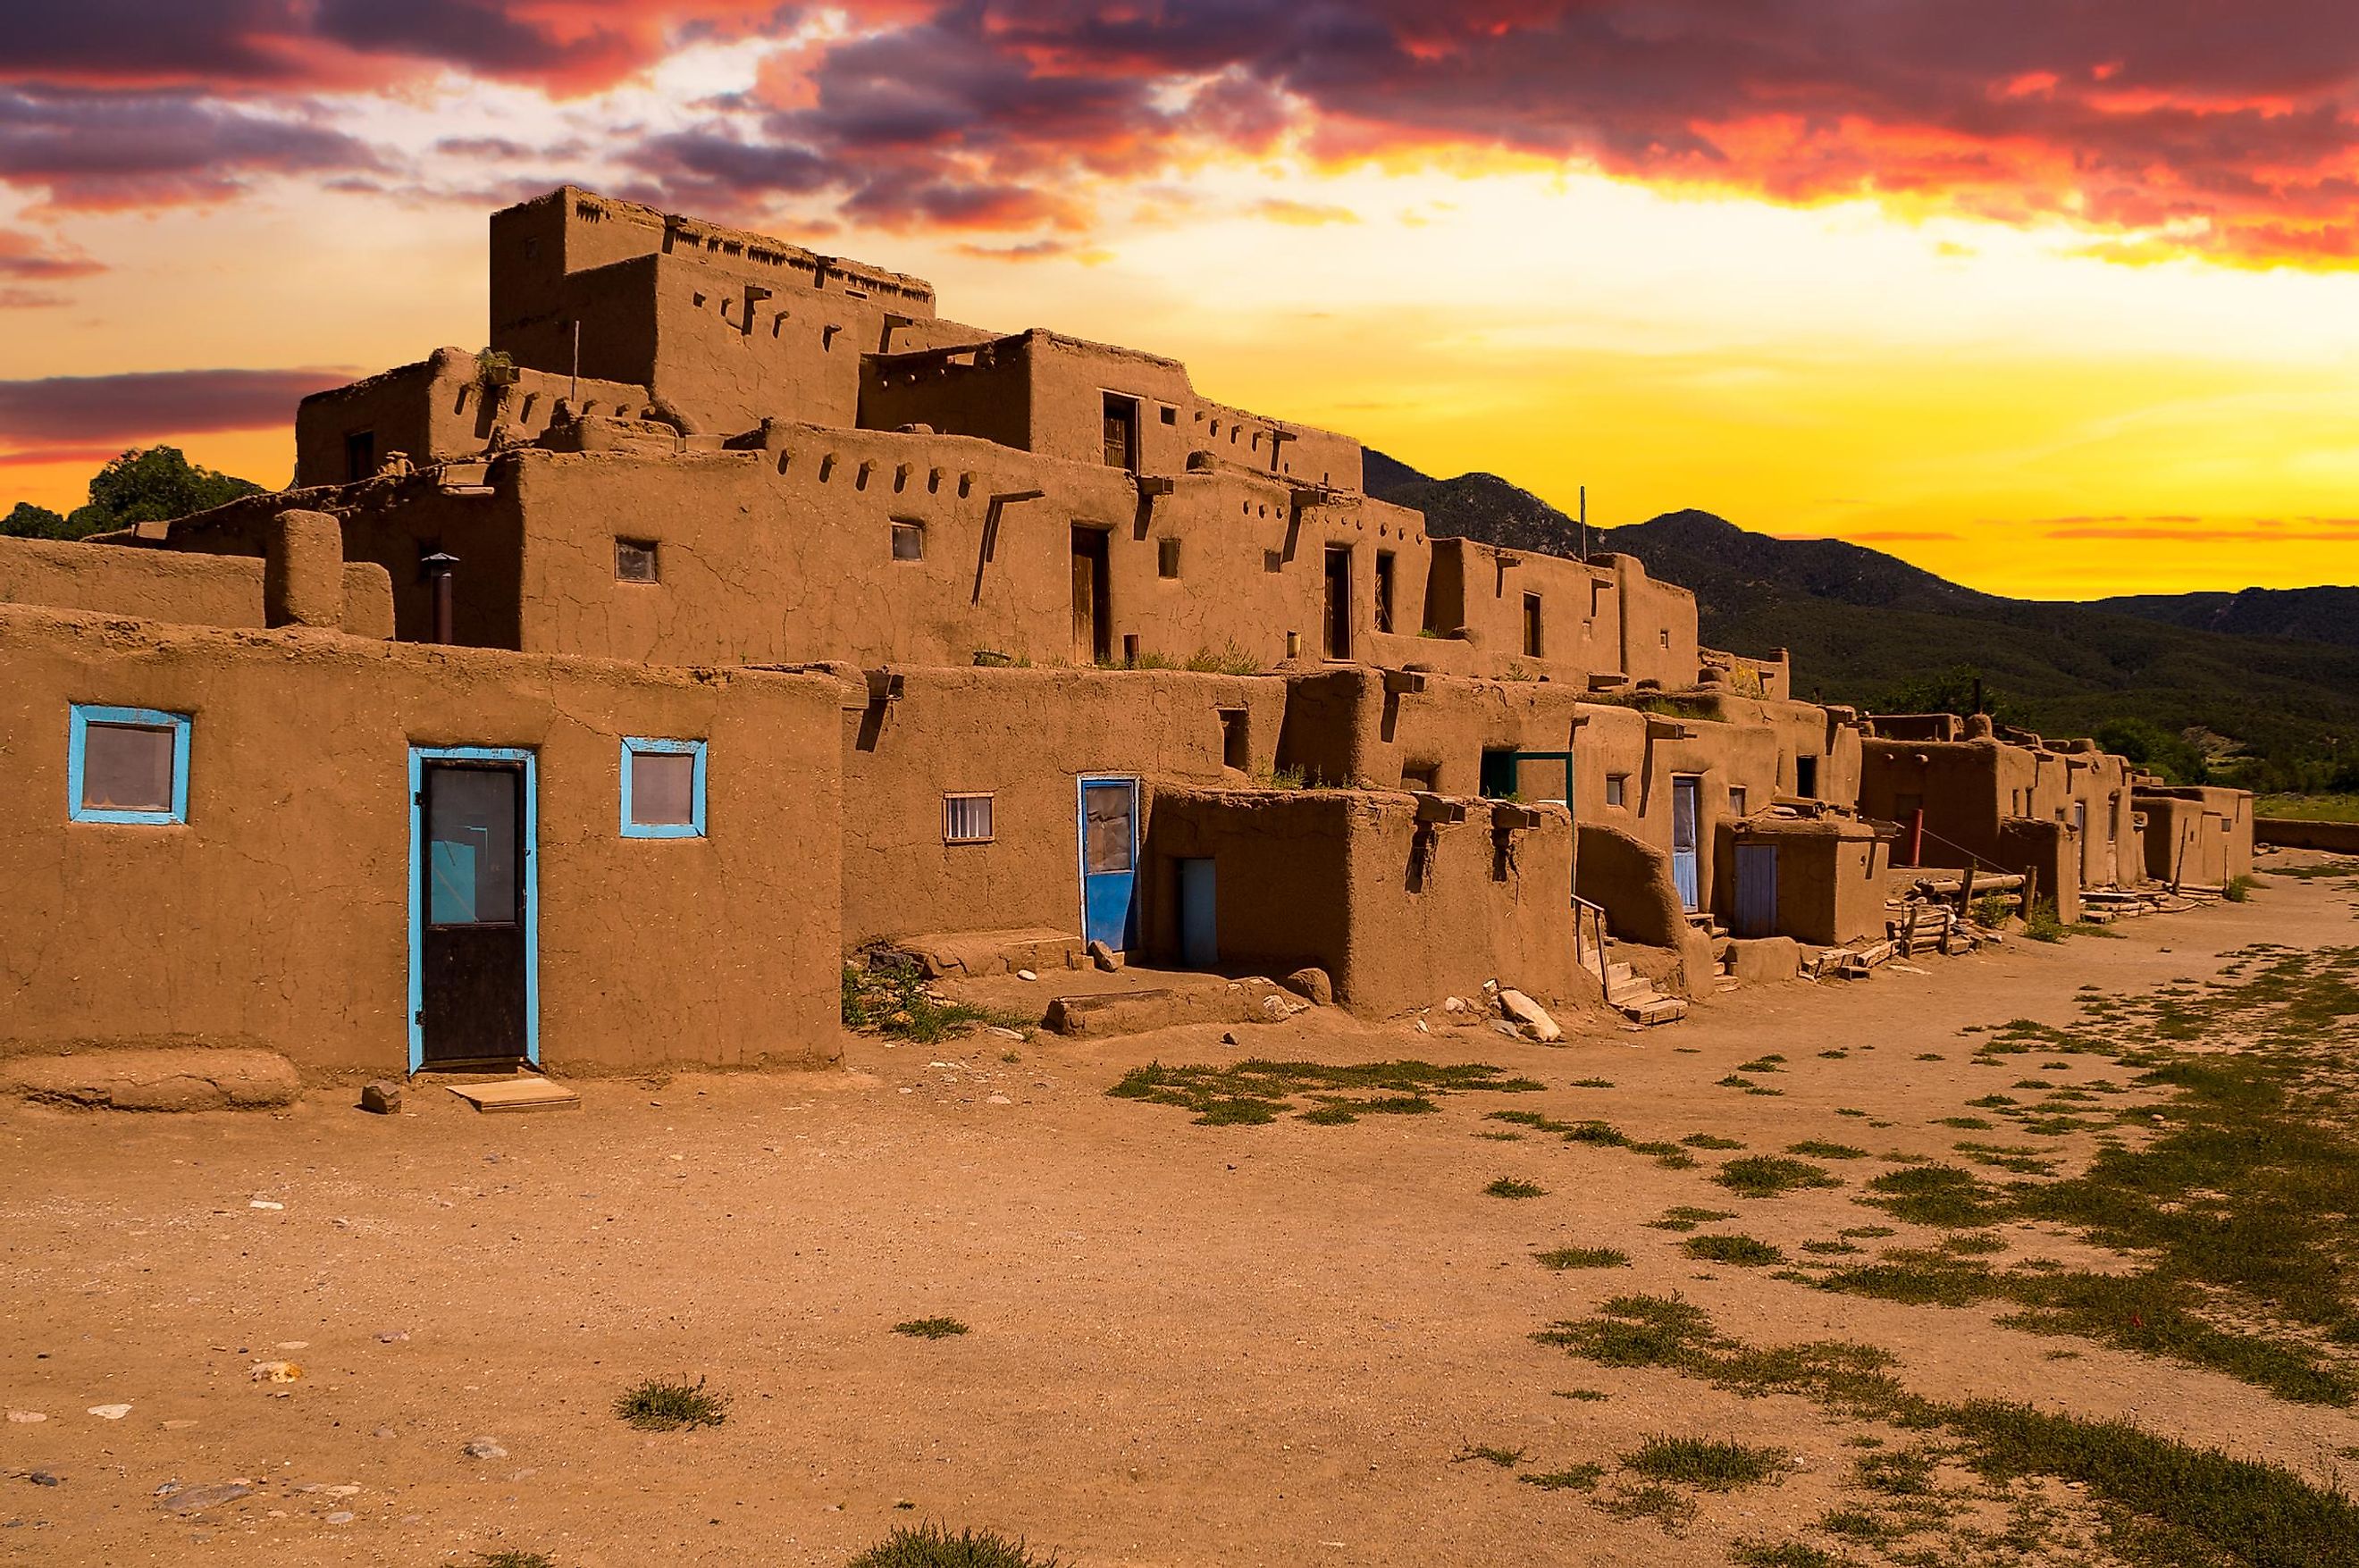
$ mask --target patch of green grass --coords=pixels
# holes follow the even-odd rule
[[[1740,1149],[1745,1147],[1743,1141],[1698,1131],[1679,1140],[1681,1144],[1692,1149],[1710,1150],[1724,1150]]]
[[[1838,1538],[1867,1544],[1878,1544],[1897,1538],[1899,1532],[1881,1516],[1861,1508],[1839,1508],[1821,1516],[1816,1528]]]
[[[1923,1496],[1931,1493],[1936,1459],[1921,1448],[1876,1452],[1864,1454],[1854,1462],[1854,1483],[1865,1489],[1889,1496]]]
[[[1158,1062],[1130,1071],[1106,1092],[1113,1096],[1194,1110],[1196,1126],[1266,1125],[1290,1111],[1313,1125],[1346,1125],[1368,1115],[1422,1115],[1436,1112],[1433,1095],[1472,1092],[1523,1093],[1544,1087],[1534,1080],[1508,1075],[1498,1067],[1479,1063],[1436,1065],[1413,1059],[1347,1065],[1252,1058],[1231,1064],[1166,1066]],[[1297,1112],[1299,1100],[1310,1104]]]
[[[1602,1402],[1610,1399],[1610,1395],[1602,1390],[1582,1388],[1571,1389],[1552,1391],[1554,1397],[1586,1402]]]
[[[1572,1081],[1570,1086],[1577,1088],[1598,1089],[1613,1089],[1616,1085],[1611,1081],[1596,1077],[1590,1077]]]
[[[1712,1262],[1741,1267],[1763,1267],[1785,1263],[1785,1255],[1774,1245],[1741,1235],[1712,1235],[1690,1237],[1681,1243],[1681,1250],[1691,1258]]]
[[[1770,1198],[1795,1190],[1838,1187],[1843,1183],[1823,1167],[1791,1159],[1773,1156],[1751,1156],[1730,1160],[1712,1178],[1716,1184],[1747,1198]]]
[[[1813,1139],[1789,1144],[1786,1150],[1788,1154],[1814,1159],[1847,1160],[1866,1158],[1866,1151],[1854,1147],[1823,1140]]]
[[[1854,1561],[1801,1542],[1766,1543],[1742,1540],[1732,1543],[1729,1561],[1742,1568],[1849,1568]]]
[[[1908,1392],[1889,1375],[1890,1356],[1872,1347],[1831,1343],[1758,1348],[1716,1335],[1705,1313],[1677,1298],[1626,1297],[1610,1301],[1591,1319],[1556,1324],[1535,1337],[1604,1365],[1664,1367],[1742,1395],[1777,1391],[1801,1395],[1843,1412],[1946,1433],[1962,1444],[1962,1461],[1995,1482],[2034,1474],[2078,1483],[2108,1515],[2116,1551],[2143,1568],[2224,1563],[2245,1568],[2305,1568],[2352,1562],[2352,1543],[2359,1539],[2359,1507],[2337,1486],[2313,1483],[2283,1467],[2195,1448],[2121,1422],[2085,1420],[2000,1401],[1939,1402]],[[1929,1455],[1920,1451],[1897,1466],[1875,1472],[1873,1489],[1904,1497],[1930,1474]]]
[[[1801,1244],[1803,1252],[1818,1255],[1857,1255],[1864,1250],[1851,1242],[1837,1240],[1814,1240]]]
[[[1784,1467],[1785,1456],[1777,1450],[1743,1444],[1731,1441],[1666,1435],[1647,1438],[1637,1450],[1621,1456],[1623,1467],[1655,1481],[1690,1486],[1719,1492],[1766,1481]]]
[[[963,1335],[970,1332],[969,1326],[958,1320],[944,1316],[931,1316],[897,1323],[893,1327],[893,1332],[909,1337],[935,1340]]]
[[[1603,1465],[1593,1463],[1582,1463],[1557,1471],[1519,1475],[1517,1481],[1547,1490],[1567,1490],[1593,1491],[1604,1474]]]
[[[667,1432],[723,1424],[726,1417],[726,1398],[708,1391],[705,1379],[701,1377],[692,1385],[682,1379],[648,1378],[617,1397],[614,1412],[635,1429],[650,1432]]]
[[[1521,1463],[1527,1453],[1523,1448],[1510,1449],[1491,1445],[1464,1444],[1457,1454],[1452,1456],[1451,1463],[1455,1464],[1479,1460],[1502,1468],[1510,1468]]]
[[[844,964],[842,978],[842,1022],[849,1029],[874,1029],[889,1037],[929,1045],[988,1025],[1028,1033],[1039,1024],[1037,1016],[953,1002],[936,996],[915,963],[879,962],[867,967]]]
[[[1995,1124],[1985,1118],[1969,1116],[1953,1116],[1934,1119],[1930,1125],[1948,1127],[1962,1130],[1983,1131],[1991,1130]]]
[[[1701,1208],[1690,1205],[1679,1205],[1667,1210],[1660,1218],[1647,1223],[1648,1227],[1669,1231],[1692,1231],[1700,1225],[1735,1217],[1733,1212]]]
[[[2223,897],[2226,901],[2238,903],[2248,902],[2253,893],[2260,885],[2257,877],[2247,874],[2241,874],[2230,878],[2223,887]]]
[[[1981,1228],[2007,1217],[2010,1210],[2002,1196],[1966,1171],[1947,1164],[1929,1163],[1885,1172],[1867,1182],[1868,1194],[1861,1200],[1884,1209],[1908,1223],[1947,1228]]]
[[[493,1552],[477,1552],[474,1556],[478,1568],[557,1568],[556,1560],[544,1553],[520,1550],[501,1550]]]
[[[1780,1072],[1787,1060],[1782,1054],[1769,1053],[1740,1065],[1735,1070],[1740,1073],[1771,1073]]]
[[[1484,1189],[1487,1194],[1497,1198],[1516,1200],[1534,1199],[1546,1195],[1546,1190],[1538,1185],[1516,1178],[1504,1176],[1494,1181]]]
[[[1687,1495],[1660,1483],[1652,1483],[1596,1501],[1594,1505],[1613,1516],[1626,1519],[1653,1519],[1667,1530],[1677,1531],[1692,1519],[1697,1512],[1696,1505]]]
[[[1534,1254],[1535,1260],[1546,1269],[1561,1271],[1565,1270],[1627,1267],[1630,1261],[1626,1254],[1614,1248],[1569,1246]]]
[[[846,1568],[1060,1568],[1061,1558],[1031,1551],[1021,1538],[1009,1538],[992,1531],[963,1529],[953,1536],[946,1527],[928,1523],[895,1529],[885,1541],[852,1559]]]

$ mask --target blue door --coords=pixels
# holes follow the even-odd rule
[[[1777,850],[1774,844],[1738,844],[1735,851],[1736,898],[1734,932],[1741,938],[1761,938],[1777,934]]]
[[[1675,882],[1683,907],[1690,911],[1701,908],[1698,864],[1698,831],[1700,810],[1700,779],[1685,775],[1672,779],[1672,859]]]
[[[1137,781],[1135,778],[1082,777],[1080,780],[1080,856],[1082,868],[1084,940],[1103,942],[1115,951],[1126,951],[1132,928],[1136,877]]]

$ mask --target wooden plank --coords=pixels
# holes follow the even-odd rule
[[[448,1084],[449,1090],[484,1114],[516,1113],[580,1108],[579,1094],[569,1088],[537,1076],[484,1083]]]

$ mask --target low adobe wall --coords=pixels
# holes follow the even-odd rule
[[[2359,854],[2359,822],[2329,822],[2286,818],[2264,817],[2256,818],[2254,834],[2257,843],[2287,847],[2304,848],[2332,852]]]
[[[1255,968],[1279,975],[1307,964],[1328,971],[1339,1002],[1364,1016],[1386,1016],[1476,992],[1489,979],[1551,1001],[1573,995],[1576,982],[1571,901],[1572,829],[1561,806],[1532,808],[1538,825],[1503,830],[1490,803],[1468,800],[1463,822],[1421,827],[1413,796],[1347,790],[1169,790],[1161,792],[1147,847],[1152,886],[1145,909],[1151,952],[1178,951],[1179,860],[1208,857],[1213,862],[1219,966],[1233,973]]]
[[[367,562],[345,562],[332,531],[288,529],[275,519],[290,516],[281,505],[261,531],[270,536],[265,545],[285,568],[292,557],[296,571],[274,578],[262,553],[250,557],[201,555],[106,542],[0,539],[0,603],[116,615],[194,626],[257,628],[295,620],[339,627],[359,637],[388,637],[393,630],[392,591],[386,572]],[[296,590],[291,614],[286,588],[290,579]]]
[[[408,1061],[408,921],[413,877],[408,755],[412,745],[528,746],[538,754],[540,1040],[546,1066],[579,1071],[830,1061],[839,1049],[836,902],[840,775],[834,682],[778,673],[653,670],[470,649],[427,648],[299,631],[214,631],[0,606],[0,748],[14,774],[0,812],[0,1053],[126,1045],[234,1046],[279,1051],[311,1076],[401,1073]],[[191,716],[185,824],[121,825],[68,820],[68,706],[78,702],[156,709]],[[630,735],[708,740],[707,837],[628,840],[620,835],[620,738]]]

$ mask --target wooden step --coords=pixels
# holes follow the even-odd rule
[[[1685,1000],[1677,997],[1658,996],[1647,1002],[1621,1007],[1624,1016],[1631,1021],[1644,1026],[1652,1027],[1678,1021],[1686,1016],[1688,1006]]]

